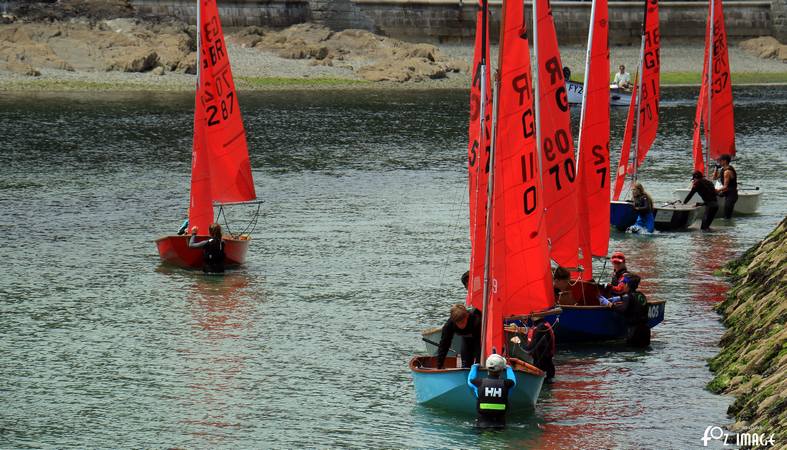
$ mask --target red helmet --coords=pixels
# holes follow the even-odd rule
[[[625,256],[622,252],[618,251],[615,251],[611,256],[611,261],[614,263],[625,263]]]

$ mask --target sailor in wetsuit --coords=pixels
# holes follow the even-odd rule
[[[475,425],[480,428],[486,428],[503,429],[506,424],[505,416],[508,408],[508,394],[516,385],[516,379],[513,369],[507,365],[504,356],[493,354],[487,358],[486,365],[488,372],[488,377],[478,377],[478,371],[479,365],[474,363],[468,375],[467,382],[477,398],[477,408],[478,416]],[[506,374],[505,378],[501,377],[504,370]]]
[[[438,369],[443,369],[446,356],[450,348],[453,337],[456,334],[462,337],[462,346],[460,350],[461,362],[463,368],[469,367],[480,359],[480,351],[482,320],[482,315],[480,311],[473,308],[469,310],[462,304],[459,303],[452,306],[450,312],[450,317],[443,327],[440,341],[438,346],[437,359],[437,365]]]
[[[214,223],[209,226],[209,231],[211,238],[207,240],[198,242],[196,240],[198,228],[196,226],[192,228],[189,243],[189,248],[203,248],[203,271],[207,273],[223,273],[225,257],[224,244],[222,237],[221,227],[218,223]]]
[[[718,204],[716,191],[712,182],[706,179],[701,171],[695,171],[692,176],[692,188],[685,199],[683,203],[688,204],[689,200],[693,197],[695,193],[699,194],[705,206],[705,212],[701,224],[701,230],[710,231],[710,226],[718,211]]]
[[[716,170],[714,174],[714,180],[718,179],[723,186],[717,191],[718,195],[724,198],[724,219],[731,219],[734,210],[734,206],[738,199],[737,177],[737,173],[734,167],[730,165],[731,159],[730,155],[726,154],[720,156],[719,161],[721,168]]]
[[[640,282],[640,278],[637,274],[626,273],[621,281],[620,286],[622,287],[620,295],[608,299],[602,296],[599,298],[601,306],[608,306],[624,316],[627,328],[626,341],[628,345],[639,348],[645,348],[649,346],[650,342],[650,328],[648,324],[648,311],[647,300],[641,292],[637,291]]]
[[[528,341],[525,350],[530,354],[533,359],[533,365],[546,372],[545,383],[551,383],[555,375],[555,366],[553,362],[553,358],[555,354],[555,338],[554,331],[551,324],[547,322],[542,317],[534,320],[534,325],[528,331]]]

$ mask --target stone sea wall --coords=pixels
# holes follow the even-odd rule
[[[219,5],[223,23],[227,26],[245,26],[249,25],[281,27],[308,21],[327,26],[335,30],[358,28],[401,39],[441,42],[471,41],[474,34],[476,2],[460,0],[220,0]],[[785,33],[786,0],[766,1],[724,1],[727,33],[733,41],[764,35]],[[660,19],[662,35],[667,39],[703,40],[708,2],[700,1],[660,2]],[[591,1],[553,1],[552,5],[561,44],[586,43]],[[638,43],[643,11],[642,1],[612,1],[610,5],[610,37],[612,45]],[[191,23],[195,21],[196,9],[194,0],[130,0],[131,4],[141,12],[155,14],[171,14]],[[501,0],[490,0],[492,38],[496,40]]]
[[[726,300],[717,306],[717,310],[724,316],[724,323],[728,328],[721,340],[722,352],[710,361],[711,370],[715,373],[715,378],[708,386],[713,392],[733,394],[736,399],[727,412],[737,420],[731,431],[740,432],[775,433],[775,443],[787,447],[787,328],[784,324],[787,320],[787,218],[779,226],[758,245],[750,249],[740,258],[727,265],[724,270],[734,284]]]

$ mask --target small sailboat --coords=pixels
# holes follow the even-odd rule
[[[655,139],[659,121],[660,71],[660,41],[658,0],[644,0],[645,12],[643,20],[641,46],[635,85],[627,117],[610,214],[610,224],[620,231],[624,231],[635,223],[636,217],[631,201],[619,200],[626,178],[630,178],[631,184],[636,183],[639,169]],[[697,218],[701,208],[669,202],[654,205],[655,221],[655,229],[662,231],[686,230]]]
[[[609,105],[613,107],[628,107],[631,101],[631,92],[629,92],[619,88],[617,84],[609,84]],[[568,80],[566,83],[566,87],[568,95],[568,101],[570,105],[582,105],[584,89],[585,84],[579,82]]]
[[[710,0],[708,20],[706,26],[705,54],[702,81],[694,122],[693,147],[694,170],[702,172],[710,179],[710,164],[724,154],[734,157],[736,153],[735,136],[734,111],[732,92],[732,82],[728,56],[727,37],[721,0]],[[757,212],[762,193],[758,186],[752,189],[738,188],[738,199],[734,207],[734,214],[753,214]],[[684,200],[690,189],[679,189],[673,192],[677,200]],[[724,214],[724,199],[719,197],[719,215]],[[704,152],[702,138],[702,128],[704,128]]]
[[[573,303],[560,305],[562,311],[555,332],[557,343],[597,341],[624,338],[626,331],[626,324],[622,315],[599,303],[599,287],[593,280],[593,270],[591,257],[606,257],[609,250],[610,228],[608,220],[610,207],[610,171],[609,150],[610,128],[610,106],[607,100],[609,87],[608,0],[592,0],[584,85],[589,87],[583,94],[579,134],[576,176],[577,182],[579,244],[582,271],[577,272],[579,280],[572,286]],[[664,320],[664,301],[648,301],[649,324],[651,328]]]
[[[197,0],[197,53],[198,57],[192,154],[191,188],[188,215],[188,228],[197,227],[200,239],[207,239],[210,224],[214,222],[214,204],[218,205],[220,216],[225,205],[255,203],[256,196],[249,158],[246,137],[219,15],[216,0]],[[186,268],[201,268],[203,264],[202,249],[188,248],[189,234],[173,235],[158,238],[156,243],[161,260],[166,263]],[[227,266],[236,266],[244,263],[250,240],[249,233],[231,234],[225,229],[223,240]]]
[[[471,191],[471,261],[468,288],[468,303],[483,311],[481,362],[491,353],[507,354],[503,323],[508,319],[529,317],[533,312],[549,310],[554,304],[543,208],[542,186],[536,145],[531,70],[523,2],[516,0],[504,0],[502,8],[499,71],[494,97],[491,133],[487,134],[485,124],[488,76],[487,57],[488,3],[483,0],[479,8],[476,38],[475,74],[471,97],[480,99],[478,106],[471,103],[471,140],[468,165]],[[455,358],[447,358],[445,368],[438,369],[436,358],[432,356],[415,356],[409,363],[415,387],[417,401],[421,404],[460,413],[475,412],[476,399],[467,384],[468,369],[458,367]],[[531,411],[536,404],[545,376],[544,372],[524,362],[509,357],[517,379],[517,386],[509,395],[509,415]],[[538,0],[534,6],[534,17],[539,18],[548,13],[547,0]],[[485,215],[485,231],[483,239],[478,239],[481,213]],[[484,182],[489,187],[472,201],[478,186]],[[485,148],[490,136],[489,153],[477,151]],[[535,14],[540,5],[543,15]],[[475,257],[483,258],[480,265]]]

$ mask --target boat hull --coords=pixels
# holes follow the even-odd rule
[[[476,398],[467,383],[469,369],[455,368],[457,358],[447,357],[444,366],[453,368],[436,369],[436,357],[430,356],[416,356],[411,359],[409,365],[413,378],[417,402],[428,407],[465,415],[476,415]],[[529,364],[520,361],[510,360],[513,364],[517,384],[515,388],[509,392],[508,415],[526,414],[533,411],[541,390],[545,376],[544,372]],[[485,376],[485,369],[479,369],[479,376]]]
[[[702,208],[697,206],[680,204],[669,204],[655,207],[655,228],[660,231],[680,231],[685,230],[693,224],[699,216]]]
[[[610,85],[610,106],[628,107],[631,100],[631,94],[620,90],[616,85]],[[578,105],[582,103],[582,98],[584,87],[582,83],[572,81],[568,81],[566,84],[568,100],[569,104],[574,105]]]
[[[636,219],[636,215],[633,208],[633,203],[628,201],[610,201],[610,224],[619,231],[624,231],[635,223]]]
[[[734,207],[733,215],[749,215],[757,213],[761,201],[762,191],[758,188],[755,190],[742,190],[738,191],[738,199]],[[691,190],[688,189],[678,189],[673,192],[674,199],[683,201]],[[718,197],[719,209],[716,217],[723,216],[724,212],[724,197]]]
[[[621,339],[625,338],[627,329],[624,317],[609,307],[601,306],[580,306],[560,305],[563,311],[555,328],[556,343],[567,343],[596,342]],[[664,318],[666,301],[648,301],[648,325],[651,329],[662,322]]]
[[[201,269],[203,266],[203,251],[199,248],[189,248],[188,243],[191,236],[185,235],[177,235],[175,236],[166,236],[156,240],[157,249],[162,262],[179,267],[191,269]],[[226,258],[225,263],[225,267],[235,267],[245,263],[247,250],[251,239],[247,236],[241,236],[240,238],[224,237],[225,251]]]

